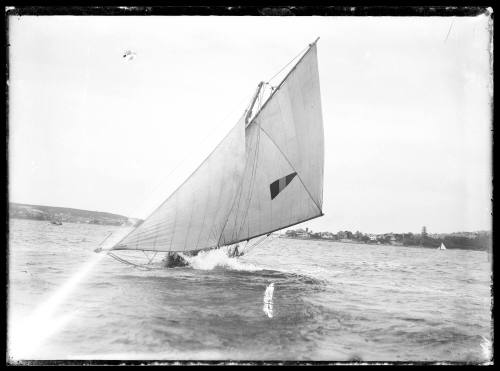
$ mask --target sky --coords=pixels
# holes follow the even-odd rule
[[[9,139],[9,202],[100,210],[144,219],[199,165],[242,115],[260,81],[266,81],[319,36],[318,56],[325,141],[325,156],[323,217],[301,224],[316,231],[358,230],[366,233],[417,232],[425,225],[429,234],[491,229],[491,170],[492,90],[490,17],[483,15],[474,17],[185,17],[152,16],[142,17],[10,16],[9,21]],[[128,49],[136,54],[132,59],[122,57]]]

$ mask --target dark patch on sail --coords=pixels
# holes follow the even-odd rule
[[[297,174],[298,173],[294,172],[284,177],[280,178],[272,183],[271,182],[270,187],[271,199],[274,199],[293,179]]]

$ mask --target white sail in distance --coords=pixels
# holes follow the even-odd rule
[[[446,248],[444,244],[445,243],[441,243],[441,245],[436,249],[442,250],[446,250]]]
[[[324,154],[324,141],[316,42],[313,43],[274,91],[261,108],[245,126],[245,115],[239,121],[209,156],[187,180],[140,225],[110,249],[117,250],[174,251],[178,252],[202,250],[235,243],[263,235],[322,215]]]

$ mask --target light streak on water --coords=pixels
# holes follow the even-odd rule
[[[34,355],[36,351],[45,340],[63,328],[77,313],[77,310],[64,315],[56,314],[57,309],[77,287],[77,286],[89,273],[106,254],[97,254],[77,272],[45,302],[40,305],[27,319],[21,319],[12,324],[9,339],[9,353],[12,359],[28,359]]]
[[[64,314],[57,313],[57,310],[82,281],[88,276],[91,271],[106,255],[105,253],[100,253],[95,255],[78,271],[46,301],[39,306],[28,318],[23,318],[19,319],[11,325],[9,333],[9,355],[12,360],[29,359],[35,356],[37,351],[44,341],[59,331],[77,315],[77,310],[70,313]],[[129,229],[124,229],[115,233],[104,241],[107,242],[101,246],[104,250],[111,247],[129,231]]]

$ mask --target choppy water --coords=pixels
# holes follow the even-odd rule
[[[13,339],[20,324],[29,324],[27,335],[32,342],[42,331],[48,337],[32,346],[29,341],[18,338],[9,349],[11,355],[33,359],[170,359],[297,360],[470,361],[487,361],[491,329],[490,292],[491,267],[485,252],[458,250],[440,250],[391,246],[373,246],[328,242],[276,239],[252,249],[243,257],[232,260],[214,252],[193,262],[194,267],[147,271],[142,271],[121,264],[105,255],[78,284],[59,296],[62,305],[47,310],[54,322],[48,322],[44,316],[33,317],[36,310],[89,261],[95,261],[97,255],[93,251],[104,237],[117,227],[77,224],[51,225],[46,221],[10,220],[9,299],[9,342]],[[264,303],[264,293],[272,282],[275,287],[271,302]],[[51,334],[42,329],[44,324],[50,324]]]

